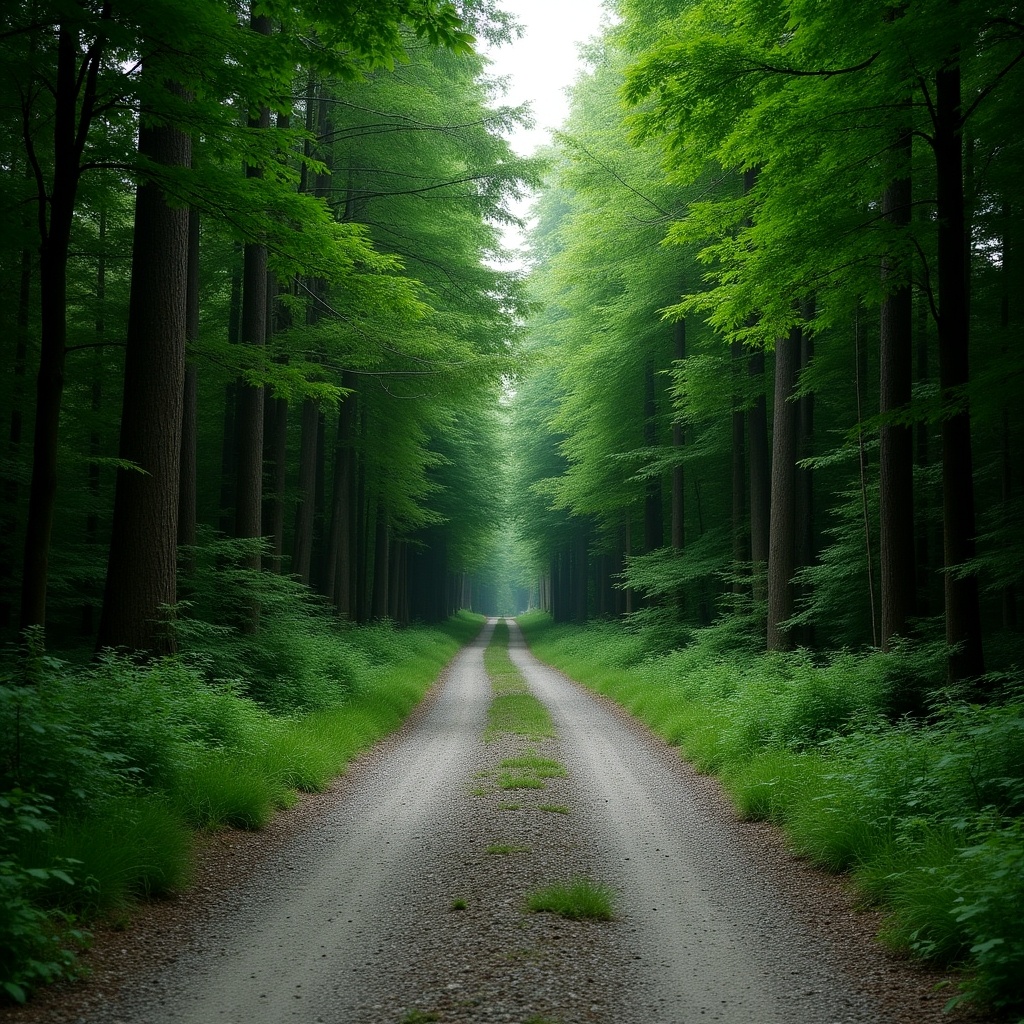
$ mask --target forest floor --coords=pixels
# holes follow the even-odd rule
[[[899,958],[877,943],[878,915],[858,910],[842,881],[822,874],[792,856],[773,826],[739,822],[715,780],[697,774],[670,749],[614,706],[534,660],[513,624],[509,652],[535,695],[549,707],[558,735],[530,746],[566,767],[567,777],[544,779],[544,788],[505,790],[498,785],[499,761],[522,752],[524,741],[508,736],[485,741],[486,714],[492,696],[481,658],[491,627],[453,661],[437,688],[400,731],[359,760],[326,794],[305,797],[260,834],[222,832],[210,837],[202,850],[194,889],[175,899],[147,905],[118,927],[102,930],[85,958],[91,978],[40,993],[27,1007],[0,1009],[0,1022],[44,1024],[423,1024],[505,1024],[799,1024],[983,1022],[990,1018],[967,1008],[941,1012],[952,992],[944,977]],[[608,885],[616,897],[613,921],[574,921],[525,910],[525,894],[547,884],[580,877]]]

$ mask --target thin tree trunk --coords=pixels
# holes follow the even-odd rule
[[[944,586],[947,643],[951,646],[947,672],[951,683],[983,675],[984,664],[977,574],[961,570],[975,555],[975,514],[970,412],[964,392],[969,381],[968,269],[965,254],[965,218],[961,108],[961,78],[958,53],[936,75],[934,146],[937,178],[938,269],[939,309],[938,327],[940,391],[945,413],[941,424],[942,445]]]
[[[784,622],[792,616],[794,609],[794,590],[792,580],[796,566],[796,513],[797,509],[796,464],[798,445],[798,407],[791,399],[796,386],[800,358],[801,330],[794,327],[786,338],[781,338],[776,342],[774,410],[772,440],[770,522],[768,569],[767,649],[771,651],[788,650],[792,645],[790,633]]]
[[[731,450],[731,515],[733,594],[736,598],[748,592],[748,586],[744,583],[742,569],[749,561],[748,538],[748,528],[749,524],[746,501],[746,463],[745,424],[746,416],[743,410],[741,395],[733,394]],[[744,360],[744,350],[741,342],[733,341],[731,347],[731,370],[734,376],[738,375]]]
[[[238,438],[235,507],[235,537],[242,539],[254,539],[262,536],[262,514],[264,387],[250,385],[240,381],[238,387],[236,430]],[[266,335],[268,262],[266,245],[261,242],[246,242],[243,256],[241,327],[242,344],[261,349],[265,347]],[[271,22],[269,16],[252,14],[249,25],[253,33],[271,35]],[[249,128],[266,130],[271,126],[269,109],[263,108],[249,120]],[[243,627],[252,633],[258,628],[259,606],[255,600],[251,603]],[[261,566],[261,557],[255,550],[243,562],[248,568],[258,570]],[[263,168],[249,165],[245,168],[246,178],[263,178]]]
[[[897,264],[892,257],[884,257],[881,267],[883,297],[880,314],[880,410],[881,416],[879,466],[881,629],[882,650],[888,650],[894,637],[906,632],[908,621],[915,613],[916,577],[914,543],[913,430],[910,424],[893,422],[893,417],[908,410],[911,398],[913,358],[913,319],[912,296],[906,268]],[[911,139],[909,131],[902,128],[894,146],[897,169],[882,198],[882,213],[887,222],[901,232],[909,228],[912,199],[910,173]]]
[[[188,227],[187,282],[185,320],[186,342],[186,361],[183,394],[178,525],[178,544],[192,548],[196,542],[197,514],[197,471],[198,437],[197,413],[198,403],[198,372],[194,361],[187,358],[187,346],[196,342],[199,334],[199,268],[200,222],[198,210],[190,208]],[[194,557],[190,555],[184,565],[189,572],[194,565]]]
[[[764,389],[765,357],[763,350],[758,349],[749,354],[748,372],[758,383],[756,399],[748,414],[748,432],[750,495],[750,545],[754,602],[758,607],[767,599],[766,576],[769,550],[770,510],[770,468],[766,400]]]

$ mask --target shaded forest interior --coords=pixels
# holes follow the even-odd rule
[[[155,692],[151,721],[175,722],[165,766],[99,762],[128,719],[105,719],[81,742],[99,759],[87,798],[104,807],[143,776],[159,793],[177,793],[175,758],[208,768],[228,749],[250,756],[263,729],[285,742],[277,716],[327,711],[365,697],[378,669],[469,633],[467,613],[547,612],[555,624],[614,623],[640,663],[690,649],[775,656],[764,663],[832,668],[851,652],[891,689],[886,722],[930,722],[940,705],[1000,708],[1020,723],[1024,497],[1023,190],[1024,26],[1016,4],[973,0],[869,0],[842,11],[801,0],[610,0],[604,31],[587,45],[567,124],[545,151],[519,157],[504,136],[530,112],[506,105],[477,42],[514,45],[516,22],[492,0],[286,3],[43,1],[4,7],[0,29],[3,148],[0,224],[3,451],[0,457],[0,638],[8,645],[1,687],[0,819],[25,832],[44,831],[78,799],[54,753],[103,694]],[[970,825],[1020,854],[1024,751],[1006,726],[1004,788]],[[501,233],[526,195],[535,194],[524,264],[505,252]],[[56,866],[34,882],[14,841],[0,851],[19,894],[64,884]],[[232,729],[193,725],[228,691]],[[20,999],[48,973],[19,967],[7,994]],[[22,723],[32,720],[57,746],[24,747]],[[185,807],[190,827],[209,823]]]

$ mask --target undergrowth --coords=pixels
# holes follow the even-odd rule
[[[851,873],[865,901],[885,909],[884,941],[928,960],[967,968],[963,998],[984,1000],[1007,1011],[1024,1012],[1024,842],[1024,685],[1004,678],[1000,699],[981,704],[944,688],[944,650],[938,646],[905,644],[886,654],[838,652],[825,659],[806,653],[760,655],[737,643],[730,620],[695,633],[686,647],[666,653],[658,638],[619,622],[555,626],[547,615],[533,614],[518,620],[535,654],[598,692],[610,696],[684,754],[698,769],[719,775],[743,817],[779,823],[796,851],[827,870]]]
[[[441,627],[399,630],[389,623],[347,628],[296,595],[295,586],[259,578],[271,594],[257,637],[189,624],[182,627],[181,655],[147,663],[111,651],[80,667],[43,653],[39,637],[29,637],[28,651],[4,660],[6,675],[0,675],[0,989],[7,999],[23,1002],[35,987],[75,973],[75,948],[88,940],[82,924],[127,909],[136,900],[176,892],[189,885],[194,831],[224,827],[259,829],[300,790],[319,791],[344,769],[353,756],[401,723],[457,649],[479,630],[483,618],[463,613]]]

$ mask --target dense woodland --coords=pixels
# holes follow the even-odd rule
[[[575,88],[573,113],[554,151],[555,171],[538,207],[532,292],[542,309],[528,330],[535,367],[520,389],[522,521],[544,523],[529,539],[547,566],[543,601],[559,620],[630,612],[669,630],[672,643],[724,613],[746,617],[770,650],[892,645],[898,637],[941,638],[950,646],[950,682],[1002,669],[1016,656],[1021,549],[1021,310],[1019,123],[1024,28],[1013,5],[974,3],[856,4],[838,29],[830,4],[735,2],[621,3],[621,19],[589,51],[592,70]]]
[[[6,438],[0,461],[0,639],[8,644],[0,693],[0,853],[0,896],[14,908],[2,983],[12,999],[72,969],[55,934],[128,895],[65,898],[102,872],[90,859],[90,827],[127,836],[169,813],[167,829],[260,824],[287,784],[316,788],[332,768],[303,775],[293,762],[330,745],[321,715],[363,716],[412,701],[382,666],[435,664],[423,652],[472,631],[460,609],[495,614],[539,607],[555,622],[612,631],[655,678],[678,655],[681,680],[743,652],[730,677],[761,679],[737,720],[764,722],[767,680],[781,692],[818,669],[843,699],[810,730],[771,734],[798,755],[868,719],[926,731],[955,704],[961,727],[993,755],[968,817],[943,825],[947,860],[996,836],[995,872],[1024,857],[1020,685],[1024,406],[1022,136],[1024,23],[1016,4],[965,0],[824,4],[807,0],[614,0],[572,93],[571,116],[546,153],[519,158],[502,134],[530,113],[506,106],[478,43],[512,43],[517,28],[496,0],[338,0],[237,3],[220,0],[41,0],[4,7],[0,28],[0,342],[5,352],[0,395]],[[528,192],[536,193],[525,270],[502,250],[501,231]],[[987,997],[1013,1002],[1000,985],[1024,962],[1024,937],[1005,937]],[[269,778],[256,811],[214,798],[238,774]],[[923,854],[908,830],[889,844],[916,865]],[[130,884],[147,894],[176,886],[171,872]],[[388,709],[379,728],[337,742],[348,754],[394,721]],[[671,700],[720,705],[697,686]],[[942,956],[962,957],[973,939],[961,937]]]

